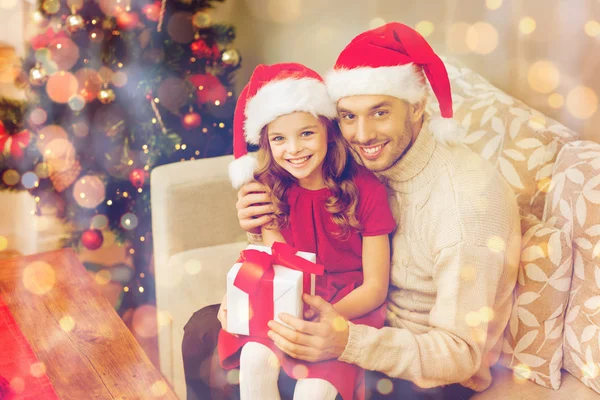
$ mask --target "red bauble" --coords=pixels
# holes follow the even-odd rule
[[[190,112],[190,113],[184,115],[182,119],[182,123],[183,127],[187,130],[190,130],[196,128],[200,126],[202,121],[201,117],[198,113],[194,112]]]
[[[199,58],[203,58],[214,59],[220,54],[217,47],[215,52],[215,46],[209,47],[204,40],[197,40],[190,45],[191,50],[194,55]]]
[[[133,12],[122,12],[117,16],[116,21],[118,28],[124,30],[129,30],[133,29],[138,26],[140,22],[138,14]]]
[[[142,169],[134,169],[130,172],[129,177],[129,179],[131,183],[134,187],[139,188],[143,187],[143,186],[145,182],[145,171]]]
[[[97,229],[90,229],[83,232],[81,239],[81,244],[89,250],[95,250],[101,247],[103,242],[103,236],[101,231]]]
[[[227,90],[216,76],[209,74],[197,74],[189,77],[190,81],[196,89],[196,96],[198,104],[204,104],[209,102],[213,103],[217,101],[222,105],[227,99]]]
[[[145,5],[142,9],[142,11],[148,20],[154,21],[157,22],[160,16],[161,4],[160,2],[156,2],[154,3]]]

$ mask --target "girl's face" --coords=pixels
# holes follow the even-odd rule
[[[268,141],[272,156],[275,162],[296,178],[302,187],[313,190],[325,187],[322,172],[323,163],[327,152],[328,139],[326,126],[317,118],[306,112],[296,112],[279,117],[267,125]]]

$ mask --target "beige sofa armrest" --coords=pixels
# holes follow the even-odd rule
[[[239,227],[235,207],[237,193],[231,186],[228,177],[228,165],[233,159],[232,155],[170,164],[155,168],[151,175],[151,199],[155,265],[165,265],[171,255],[188,250],[246,240],[246,233]]]

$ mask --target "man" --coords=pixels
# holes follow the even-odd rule
[[[490,164],[466,148],[455,144],[460,141],[460,130],[453,120],[450,86],[444,65],[423,38],[410,28],[397,22],[358,35],[342,52],[326,81],[331,98],[336,102],[342,134],[363,164],[378,175],[388,188],[390,204],[398,226],[392,237],[392,264],[386,326],[380,329],[353,324],[339,316],[331,305],[317,297],[305,296],[304,300],[320,314],[316,322],[305,321],[282,315],[281,319],[295,329],[291,329],[272,321],[270,336],[281,350],[296,358],[313,361],[335,358],[381,374],[371,376],[374,397],[392,391],[388,398],[469,398],[474,392],[485,390],[491,383],[490,367],[497,361],[501,348],[501,336],[509,318],[520,252],[519,212],[513,192]],[[255,181],[240,189],[237,207],[241,227],[251,233],[270,218],[269,197]],[[184,341],[184,363],[186,358],[186,348],[202,331],[200,324],[213,325],[217,307],[203,309],[204,317],[192,317],[186,330]],[[427,79],[439,103],[441,117],[429,117],[425,111]],[[391,388],[388,381],[377,381],[385,375],[393,379]],[[214,344],[206,342],[205,352],[210,353]],[[191,363],[191,356],[187,359],[186,374]],[[226,310],[219,310],[219,317],[224,318]]]

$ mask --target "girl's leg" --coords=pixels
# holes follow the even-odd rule
[[[307,399],[316,400],[335,400],[338,393],[335,387],[329,382],[323,379],[311,378],[298,380],[295,388],[293,400],[303,400]]]
[[[280,400],[277,381],[278,382],[280,367],[279,361],[273,352],[267,347],[262,344],[254,342],[249,342],[244,345],[241,352],[240,361],[240,400]]]

